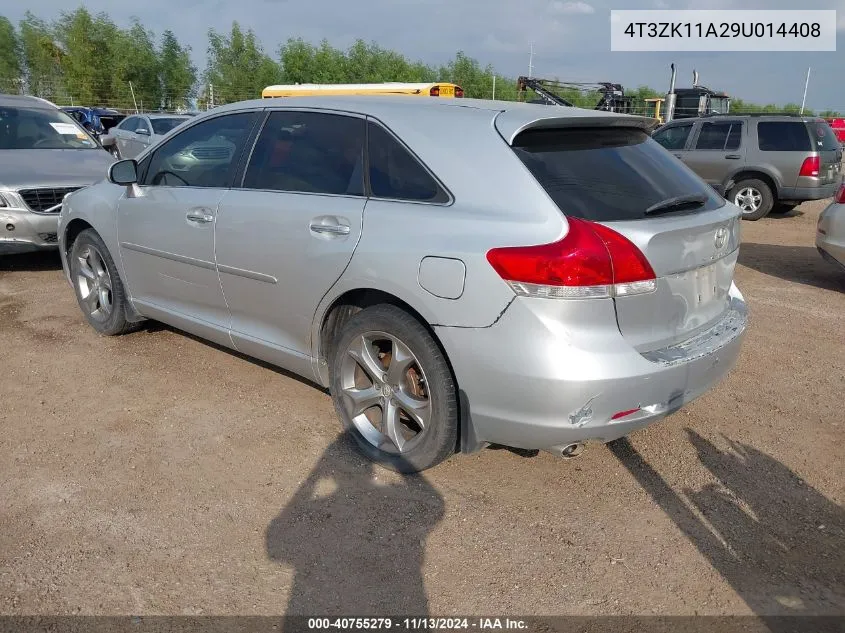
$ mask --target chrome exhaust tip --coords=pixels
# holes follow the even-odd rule
[[[585,448],[585,443],[574,443],[563,447],[560,451],[560,457],[566,459],[573,459],[579,457],[583,452]]]

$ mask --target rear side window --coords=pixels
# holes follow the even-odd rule
[[[758,139],[759,149],[763,151],[813,151],[805,122],[777,121],[775,122],[758,122]]]
[[[438,183],[411,153],[379,125],[370,122],[368,131],[369,182],[373,197],[436,203],[445,203],[449,201],[449,196]]]
[[[692,129],[692,124],[680,125],[662,129],[656,132],[653,136],[654,140],[667,149],[672,150],[683,150]]]
[[[825,121],[812,121],[809,125],[815,146],[816,151],[835,151],[840,149],[841,145],[830,125]]]
[[[514,142],[514,151],[565,215],[596,221],[619,221],[646,218],[645,210],[653,205],[674,197],[698,194],[705,196],[707,202],[695,212],[722,207],[725,203],[715,191],[640,129],[622,128],[556,129],[529,130],[519,135]]]
[[[696,143],[695,149],[706,150],[719,150],[721,151],[738,149],[740,145],[742,124],[741,123],[721,122],[717,123],[707,122],[702,124]]]

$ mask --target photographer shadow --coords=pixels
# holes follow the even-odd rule
[[[332,616],[382,616],[386,614],[426,616],[429,611],[422,570],[426,538],[445,514],[444,498],[420,475],[404,475],[383,470],[359,455],[350,436],[342,434],[326,451],[292,498],[266,529],[266,551],[270,559],[294,568],[294,579],[285,615]]]

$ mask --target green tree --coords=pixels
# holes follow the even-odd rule
[[[219,104],[260,97],[262,89],[267,86],[278,82],[281,78],[281,70],[276,62],[266,55],[251,29],[244,32],[237,22],[233,22],[229,35],[222,35],[211,29],[209,33],[208,62],[204,77],[206,84],[213,86],[215,104]]]
[[[0,92],[18,92],[21,87],[20,82],[22,78],[21,55],[21,47],[17,32],[13,24],[5,16],[0,16]]]
[[[169,109],[184,107],[188,107],[188,103],[196,94],[195,86],[197,78],[196,68],[191,61],[189,47],[180,45],[174,33],[169,30],[165,30],[162,37],[159,53],[159,66],[161,90],[163,97],[163,105]]]
[[[28,11],[19,26],[20,36],[20,44],[24,65],[24,75],[29,93],[46,98],[55,99],[62,95],[64,91],[64,85],[61,65],[64,54],[62,47],[57,43],[53,30],[48,24]]]
[[[112,65],[108,74],[111,79],[111,95],[120,101],[115,105],[122,107],[133,107],[137,103],[139,108],[147,109],[160,107],[162,99],[162,92],[159,74],[160,63],[155,44],[154,34],[144,28],[135,17],[129,29],[116,31],[112,54]]]
[[[79,103],[94,105],[108,104],[113,98],[111,73],[114,69],[116,51],[124,42],[118,29],[105,13],[100,13],[94,16],[85,7],[81,7],[70,13],[63,12],[55,25],[56,37],[64,50],[61,62],[61,69],[69,96]]]

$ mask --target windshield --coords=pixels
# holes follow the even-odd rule
[[[42,108],[0,107],[0,150],[23,149],[95,149],[99,146],[72,117],[62,111]]]
[[[182,123],[186,120],[182,118],[152,118],[151,121],[154,133],[157,135],[164,135]]]

